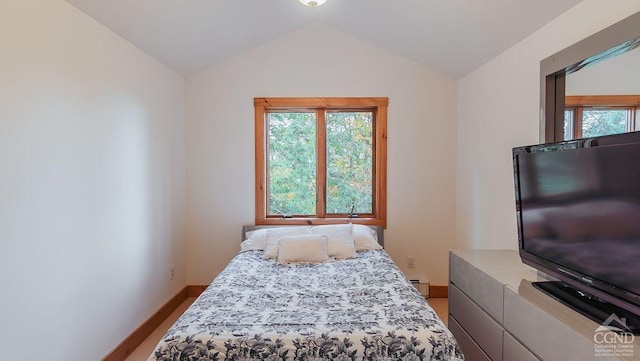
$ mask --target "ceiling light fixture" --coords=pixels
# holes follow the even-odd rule
[[[307,6],[312,7],[317,7],[325,3],[328,0],[297,0],[301,3]]]

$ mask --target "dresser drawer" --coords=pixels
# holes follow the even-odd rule
[[[512,336],[507,332],[505,332],[503,338],[503,359],[510,361],[539,361],[539,359],[524,346],[519,342]]]
[[[505,307],[504,326],[506,330],[528,347],[527,348],[544,360],[578,361],[595,360],[608,360],[609,358],[595,356],[593,336],[586,337],[559,320],[547,312],[517,294],[506,286],[505,291]],[[594,322],[593,331],[597,327]],[[568,309],[567,312],[574,312]]]
[[[481,348],[477,344],[471,337],[458,323],[450,314],[448,326],[450,330],[456,339],[465,357],[465,361],[492,361]]]
[[[468,334],[473,335],[473,339],[492,360],[497,361],[502,360],[503,332],[503,328],[493,319],[458,289],[456,285],[450,284],[449,291],[449,313]]]
[[[450,253],[450,282],[454,284],[490,315],[502,325],[503,320],[503,284],[479,270],[465,260],[454,253]]]

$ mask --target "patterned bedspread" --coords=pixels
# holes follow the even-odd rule
[[[169,330],[148,360],[405,360],[464,360],[456,341],[432,309],[396,266],[385,251],[361,251],[356,258],[317,264],[301,264],[281,265],[272,260],[265,260],[257,250],[238,254],[206,290]]]

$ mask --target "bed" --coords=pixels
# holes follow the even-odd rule
[[[312,239],[313,236],[279,237],[279,253],[277,259],[265,259],[270,244],[266,237],[255,244],[246,245],[251,239],[246,239],[240,252],[167,332],[147,361],[184,360],[464,360],[463,356],[455,339],[425,300],[410,283],[378,243],[368,245],[354,253],[352,258],[338,259],[331,257],[320,262],[304,262],[282,263],[279,257],[287,251],[285,242],[292,238]],[[295,246],[310,254],[314,246],[310,243],[301,248],[299,241]],[[259,232],[270,234],[277,231],[270,229]]]

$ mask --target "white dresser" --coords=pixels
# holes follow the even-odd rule
[[[449,313],[449,327],[458,341],[468,361],[484,360],[505,361],[534,360],[562,361],[607,360],[640,360],[640,336],[636,336],[632,344],[624,345],[625,349],[610,353],[594,341],[595,331],[600,325],[565,306],[532,286],[531,282],[543,280],[535,269],[521,263],[518,253],[513,250],[454,250],[450,254]]]

